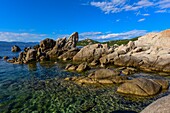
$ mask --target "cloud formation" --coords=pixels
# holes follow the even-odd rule
[[[142,18],[137,21],[139,22],[145,21],[145,18]]]
[[[28,42],[38,42],[48,36],[45,34],[36,34],[26,33],[22,33],[8,32],[0,32],[0,41],[7,41],[12,42],[13,41]]]
[[[91,39],[103,42],[104,41],[115,40],[128,39],[133,38],[139,36],[145,35],[148,32],[145,30],[134,30],[130,31],[121,33],[117,33],[105,32],[106,33],[100,32],[84,32],[79,34],[79,40],[83,40],[88,38]],[[38,42],[46,38],[47,38],[47,34],[39,34],[23,33],[7,32],[0,32],[0,41],[6,41],[11,42],[15,41],[18,42],[16,41],[23,42]],[[55,37],[60,38],[67,37],[67,38],[71,35],[67,34],[61,34],[59,35],[60,34],[53,36]]]
[[[103,42],[103,41],[116,40],[128,39],[133,38],[138,36],[142,36],[146,34],[148,32],[145,30],[134,30],[130,31],[121,33],[109,33],[95,32],[90,32],[80,33],[80,40],[87,39],[87,38]]]
[[[169,9],[170,11],[170,0],[140,0],[137,2],[133,2],[133,3],[128,0],[108,0],[110,1],[99,2],[95,2],[93,1],[89,4],[92,6],[100,8],[105,14],[114,13],[118,13],[124,11],[139,11],[140,9],[153,8],[155,12],[157,12],[161,13],[160,9],[165,11],[166,9],[167,13]],[[163,13],[165,13],[164,11]],[[144,14],[143,16],[145,16]]]

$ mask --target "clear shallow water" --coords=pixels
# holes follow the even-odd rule
[[[165,91],[153,97],[149,97],[145,98],[125,95],[116,93],[117,85],[103,86],[98,86],[92,85],[88,86],[80,86],[72,82],[64,81],[63,78],[70,76],[80,76],[79,74],[67,72],[63,69],[66,63],[57,61],[59,63],[51,62],[36,63],[27,65],[19,65],[11,64],[6,62],[1,59],[0,62],[0,113],[20,113],[18,112],[24,113],[28,113],[32,112],[35,113],[52,113],[50,112],[59,113],[67,113],[86,112],[90,113],[95,112],[115,112],[119,110],[122,111],[126,110],[129,111],[134,111],[138,112],[145,108],[149,104],[158,98],[159,98],[170,93],[170,91]],[[11,42],[6,44],[0,43],[0,56],[4,56],[6,55],[11,57],[18,56],[18,53],[11,53],[11,46],[15,45]],[[134,78],[139,77],[152,78],[165,79],[169,80],[169,78],[164,78],[155,74],[138,73],[130,77]],[[16,45],[19,45],[22,49],[25,47],[35,45],[33,44],[26,44],[20,43]]]

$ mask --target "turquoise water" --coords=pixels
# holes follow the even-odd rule
[[[104,112],[108,113],[110,112],[127,111],[131,112],[133,111],[138,112],[145,108],[149,104],[158,98],[167,95],[170,91],[165,91],[153,97],[149,97],[145,98],[135,96],[118,94],[116,91],[117,85],[99,86],[91,85],[81,86],[74,83],[75,82],[64,81],[63,78],[70,76],[81,76],[81,74],[70,72],[65,71],[64,69],[66,62],[55,61],[51,61],[38,63],[34,63],[27,65],[20,65],[12,64],[8,63],[1,59],[0,62],[0,113],[31,113],[29,112],[36,113],[78,113],[85,112],[92,113],[96,112],[99,113]],[[15,43],[4,43],[0,42],[0,56],[4,56],[6,55],[10,57],[18,56],[18,53],[14,53],[10,52],[11,48]],[[164,79],[169,80],[169,77],[165,78],[152,73],[138,73],[131,76],[133,78],[139,77],[152,78]],[[32,43],[17,43],[22,49],[25,47],[35,45]]]

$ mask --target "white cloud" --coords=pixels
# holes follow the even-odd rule
[[[139,19],[138,22],[146,21],[145,20],[145,18],[141,18],[143,19]]]
[[[166,13],[168,11],[166,10],[159,10],[155,11],[155,13]]]
[[[93,39],[99,41],[106,41],[113,40],[126,39],[133,38],[139,36],[141,36],[147,33],[147,31],[145,30],[134,30],[130,31],[121,33],[105,32],[84,32],[79,34],[79,40],[88,39],[86,38]],[[0,32],[0,41],[6,41],[11,42],[11,41],[28,42],[38,42],[46,38],[48,36],[45,34],[39,34],[23,33],[7,32]],[[65,34],[55,34],[54,36],[59,38],[68,37],[71,35]]]
[[[124,11],[140,11],[141,9],[152,8],[153,8],[155,13],[156,10],[166,9],[170,10],[170,0],[140,0],[137,2],[133,2],[133,3],[128,0],[107,0],[109,1],[99,2],[94,2],[94,1],[89,4],[92,6],[97,7],[101,9],[105,14],[114,13],[118,13]],[[144,14],[143,16],[145,16]]]
[[[80,40],[87,39],[87,38],[92,39],[97,37],[103,34],[102,32],[84,32],[79,34]]]
[[[150,16],[150,14],[141,14],[144,16]]]
[[[104,12],[107,14],[110,13],[117,13],[122,11],[122,7],[125,5],[126,1],[127,0],[113,0],[109,2],[91,2],[90,4],[93,6],[98,7]]]
[[[170,0],[160,0],[160,1],[155,4],[157,4],[159,8],[164,9],[170,8]]]
[[[133,38],[139,36],[145,35],[147,32],[146,30],[134,30],[130,31],[121,33],[113,33],[107,32],[109,33],[95,32],[87,32],[87,36],[86,33],[81,33],[80,36],[80,40],[86,39],[87,38],[99,41],[104,41],[115,40],[128,39]],[[83,34],[85,35],[82,35]],[[90,35],[91,34],[93,35]]]
[[[26,33],[22,33],[8,32],[0,32],[0,41],[9,41],[9,42],[13,41],[28,42],[38,42],[43,39],[48,35],[44,34],[36,34]]]

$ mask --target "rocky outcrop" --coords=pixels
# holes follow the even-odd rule
[[[51,57],[59,57],[61,59],[64,59],[61,57],[67,56],[65,57],[67,58],[63,58],[65,59],[72,59],[72,57],[80,50],[76,48],[76,45],[78,41],[79,36],[78,38],[78,33],[76,32],[72,34],[68,39],[68,40],[65,38],[61,38],[57,39],[56,44],[51,51],[48,51],[47,54]],[[68,53],[65,52],[69,51],[68,52]]]
[[[78,32],[75,32],[72,34],[71,35],[66,42],[66,44],[64,46],[65,49],[68,49],[75,48],[77,43],[79,39]]]
[[[72,60],[72,59],[77,53],[80,49],[76,48],[76,45],[78,41],[78,34],[79,33],[75,32],[68,38],[68,40],[65,38],[60,38],[55,41],[52,39],[47,38],[41,41],[40,44],[34,46],[33,49],[30,47],[26,47],[23,52],[20,53],[18,58],[8,60],[8,62],[18,64],[28,63],[34,61],[44,61],[48,60],[53,57],[56,57],[63,60]],[[17,50],[17,46],[15,46],[14,45],[13,50]]]
[[[18,47],[20,46],[14,45],[11,49],[12,52],[18,52],[22,50]]]
[[[98,70],[94,72],[93,72],[87,76],[85,77],[69,77],[64,79],[66,80],[70,80],[75,82],[79,84],[104,84],[102,85],[107,84],[115,84],[124,83],[128,78],[124,76],[119,76],[120,72],[115,71],[117,70],[104,69],[100,69]]]
[[[108,54],[109,46],[108,48],[107,44],[94,44],[92,45],[88,45],[84,47],[73,57],[73,61],[76,61],[81,62],[79,61],[91,62],[95,60],[99,60],[100,56],[101,57],[103,56],[101,55]]]
[[[170,111],[170,103],[169,105],[170,101],[170,95],[163,97],[155,101],[145,108],[141,113],[169,113]]]
[[[42,51],[42,52],[46,52],[50,50],[55,46],[56,42],[52,39],[46,38],[46,39],[41,41],[40,43],[40,47]]]
[[[170,41],[170,30],[167,30],[159,33],[151,33],[139,38],[138,40],[133,42],[129,42],[127,45],[123,45],[116,48],[114,52],[105,56],[104,56],[101,58],[100,59],[101,66],[108,64],[112,64],[122,66],[128,66],[140,68],[142,70],[149,71],[153,71],[170,72],[170,44],[167,42]]]
[[[163,89],[167,89],[168,88],[168,84],[170,84],[166,81],[160,80],[154,80],[141,78],[137,78],[137,79],[130,80],[126,82],[118,87],[117,92],[122,93],[135,95],[144,96],[149,96],[154,95],[158,93]]]
[[[26,60],[25,58],[26,62],[36,61],[36,59],[37,51],[33,49],[32,49],[28,50],[28,51],[26,55]]]

